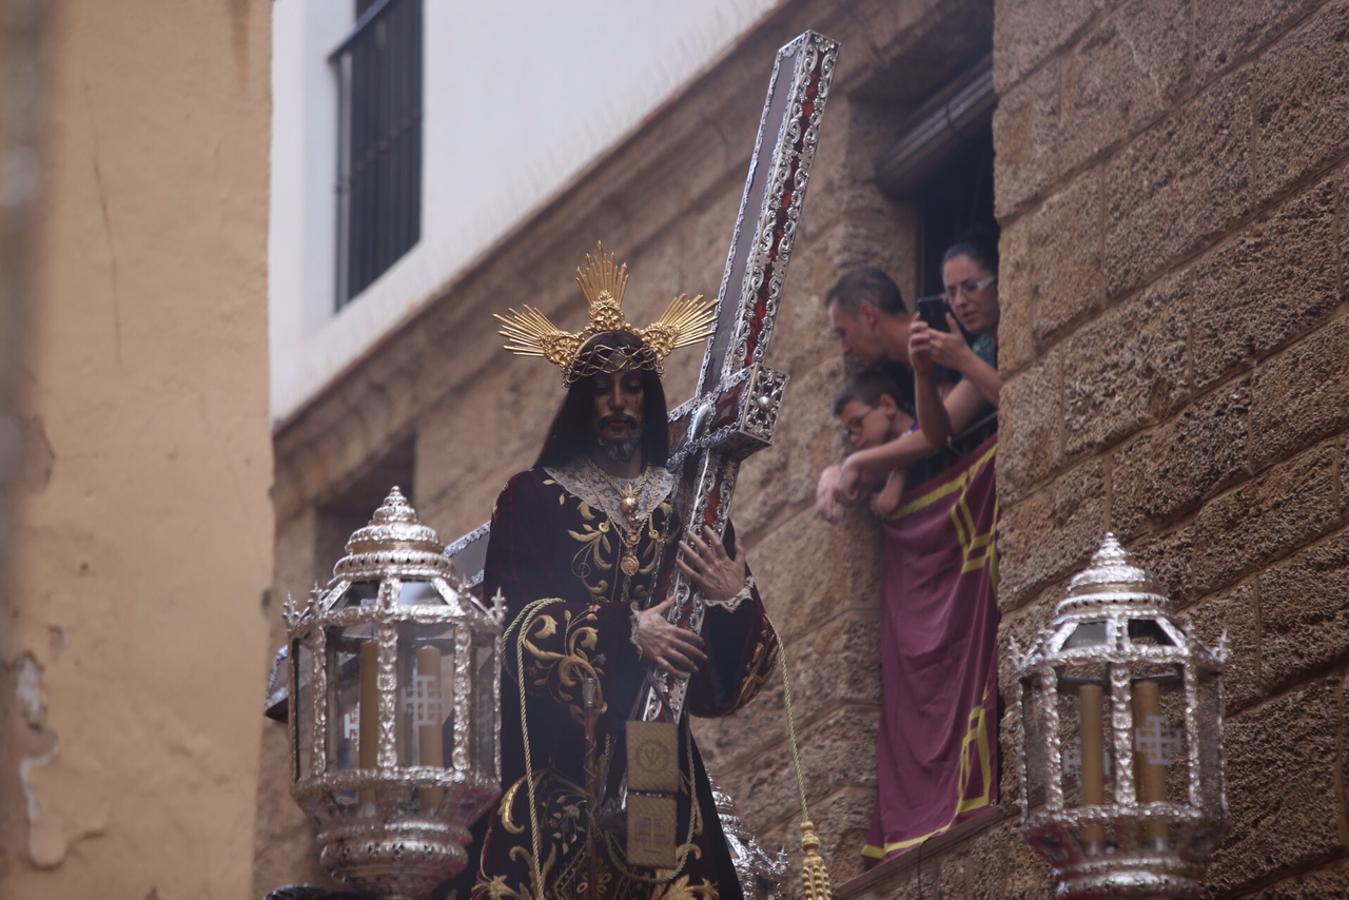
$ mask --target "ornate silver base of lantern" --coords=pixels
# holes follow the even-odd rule
[[[411,900],[422,897],[449,878],[463,871],[468,862],[465,847],[472,841],[468,829],[443,822],[407,820],[387,824],[376,816],[368,819],[357,819],[318,834],[321,866],[362,892],[390,900]]]
[[[788,869],[788,860],[785,851],[780,851],[775,858],[768,854],[740,818],[730,795],[723,791],[709,775],[712,793],[720,822],[743,895],[748,900],[782,900],[784,884]]]
[[[1193,812],[1170,803],[1157,803],[1152,810],[1124,812],[1118,807],[1106,806],[1065,816],[1071,823],[1069,832],[1056,817],[1032,816],[1022,832],[1034,849],[1052,863],[1059,898],[1152,897],[1185,898],[1202,894],[1203,860],[1178,855],[1172,841],[1165,839],[1155,841],[1130,839],[1129,846],[1088,846],[1080,853],[1070,831],[1079,833],[1087,824],[1109,822],[1118,834],[1133,836],[1145,833],[1147,828],[1163,826],[1173,834],[1186,836],[1186,842],[1207,849],[1214,839],[1204,832],[1204,825]]]

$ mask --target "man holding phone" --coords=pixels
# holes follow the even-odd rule
[[[902,396],[897,398],[898,405],[907,412],[914,413],[913,374],[909,364],[910,330],[916,321],[895,282],[879,268],[865,267],[850,271],[841,277],[825,296],[825,304],[830,326],[845,352],[869,367],[881,368],[897,382]],[[858,499],[863,474],[883,482],[895,468],[907,468],[934,455],[940,446],[927,441],[919,431],[912,431],[877,446],[862,448],[848,455],[840,466],[831,466],[822,473],[817,487],[816,508],[826,520],[833,521],[834,501],[850,503]],[[911,473],[913,484],[927,476],[927,470]]]

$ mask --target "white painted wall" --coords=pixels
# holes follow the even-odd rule
[[[421,241],[337,315],[334,311],[337,80],[327,58],[351,28],[354,3],[343,0],[277,0],[273,5],[273,118],[269,288],[272,421],[289,417],[381,336],[407,317],[509,230],[560,191],[588,163],[623,139],[651,110],[703,70],[780,0],[689,0],[676,4],[654,0],[589,0],[578,2],[467,3],[425,0],[424,170]]]

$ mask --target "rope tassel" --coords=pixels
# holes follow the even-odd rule
[[[784,697],[788,723],[789,740],[800,798],[803,820],[801,824],[803,857],[802,866],[803,890],[803,900],[832,900],[832,891],[828,872],[824,860],[819,852],[820,841],[815,832],[809,814],[795,731],[785,646],[779,644],[781,670],[784,686]]]
[[[832,894],[829,876],[825,863],[819,852],[820,841],[814,832],[813,823],[808,819],[801,822],[803,855],[802,870],[804,900],[831,900]]]

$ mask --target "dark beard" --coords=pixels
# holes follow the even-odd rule
[[[630,461],[638,450],[641,440],[637,437],[622,441],[607,441],[601,438],[597,438],[597,443],[600,448],[610,460],[616,463],[625,463]]]

